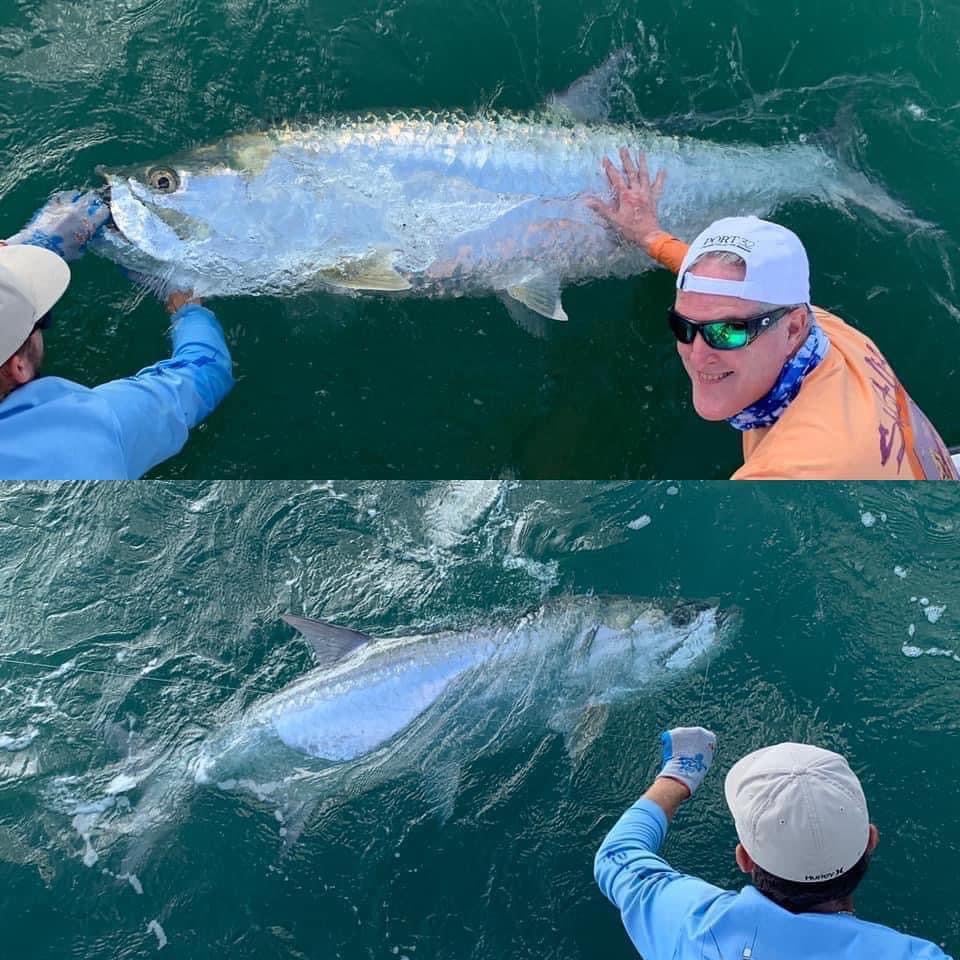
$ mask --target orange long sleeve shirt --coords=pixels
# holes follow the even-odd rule
[[[908,394],[872,340],[827,311],[814,307],[815,317],[832,345],[821,363],[804,380],[798,394],[775,424],[742,432],[744,464],[731,479],[904,479],[960,479],[946,447],[933,426]],[[649,255],[676,274],[689,246],[664,232],[650,244]]]

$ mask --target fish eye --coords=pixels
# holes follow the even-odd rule
[[[157,168],[150,169],[147,175],[147,180],[151,188],[158,192],[167,194],[175,192],[180,187],[180,181],[176,172],[168,168]]]

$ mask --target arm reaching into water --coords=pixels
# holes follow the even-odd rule
[[[214,314],[199,304],[190,292],[175,292],[167,301],[172,313],[173,355],[129,377],[97,386],[94,391],[112,408],[129,476],[136,478],[180,451],[186,442],[189,431],[211,413],[233,387],[232,360],[221,328]]]
[[[585,204],[618,233],[627,242],[640,247],[652,258],[674,273],[678,271],[688,246],[661,228],[656,210],[666,181],[666,170],[662,167],[651,182],[645,155],[639,152],[636,162],[627,148],[623,146],[620,150],[621,171],[605,156],[603,160],[604,170],[614,194],[610,202],[595,196],[585,198]]]
[[[661,736],[663,768],[657,778],[641,799],[628,809],[610,831],[597,853],[594,864],[595,878],[605,896],[620,910],[622,921],[631,940],[644,957],[673,956],[680,931],[680,919],[719,896],[723,891],[703,881],[676,871],[658,853],[666,837],[669,822],[681,805],[697,790],[712,762],[716,741],[715,734],[701,727],[671,729]]]

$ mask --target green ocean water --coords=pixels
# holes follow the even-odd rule
[[[956,956],[960,932],[953,877],[960,844],[955,808],[960,567],[955,499],[934,487],[865,485],[745,486],[700,484],[508,483],[165,484],[77,486],[7,485],[0,489],[0,594],[5,612],[0,647],[0,953],[4,958],[111,960],[124,957],[255,958],[623,958],[635,957],[615,913],[593,885],[592,857],[605,832],[654,776],[661,728],[703,722],[720,737],[716,768],[676,822],[664,852],[675,865],[724,886],[741,883],[731,856],[736,837],[722,799],[722,775],[751,748],[785,739],[807,740],[844,752],[861,777],[882,841],[856,902],[861,915],[936,941]],[[667,609],[681,599],[727,611],[732,626],[683,665],[665,654],[653,658],[641,682],[599,711],[594,703],[577,750],[543,714],[564,664],[547,645],[526,678],[487,666],[392,743],[389,764],[360,761],[321,783],[306,756],[250,754],[235,784],[197,785],[189,758],[250,706],[311,668],[306,647],[277,618],[284,610],[323,616],[383,636],[504,622],[548,598],[592,592],[643,596]],[[522,696],[499,696],[506,680],[523,686]]]
[[[591,0],[543,4],[485,0],[460,5],[424,0],[12,0],[0,8],[0,231],[9,235],[52,190],[97,183],[93,168],[146,161],[275,121],[307,122],[329,114],[403,109],[532,110],[622,46],[632,49],[638,66],[627,80],[637,108],[629,118],[680,135],[767,145],[817,138],[938,229],[918,231],[829,208],[796,202],[776,214],[804,238],[812,256],[814,299],[873,336],[948,443],[960,443],[960,415],[956,401],[957,296],[953,277],[958,229],[957,4],[916,0],[783,4]],[[321,475],[370,477],[713,478],[728,476],[739,463],[738,437],[728,428],[699,422],[662,316],[672,296],[670,277],[661,271],[627,281],[599,281],[568,290],[564,299],[571,320],[544,343],[516,328],[496,299],[394,302],[317,294],[290,299],[234,299],[215,302],[237,362],[238,387],[181,456],[157,469],[160,478],[283,478]],[[81,263],[48,344],[48,371],[90,384],[128,374],[164,355],[166,318],[158,303],[139,297],[110,263],[90,257]]]

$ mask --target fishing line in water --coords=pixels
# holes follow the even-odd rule
[[[155,677],[140,673],[128,673],[75,666],[70,666],[71,671],[115,678],[122,678],[152,682],[169,685],[179,683],[183,681],[159,677]],[[277,691],[255,686],[238,686],[224,684],[201,678],[189,677],[184,679],[213,688],[234,692],[243,692],[248,690],[264,694],[272,694]],[[50,664],[0,656],[0,663],[6,663],[38,669],[50,669]]]
[[[708,649],[707,655],[707,659],[702,686],[700,703],[698,709],[698,716],[702,711],[711,661],[710,652]]]

